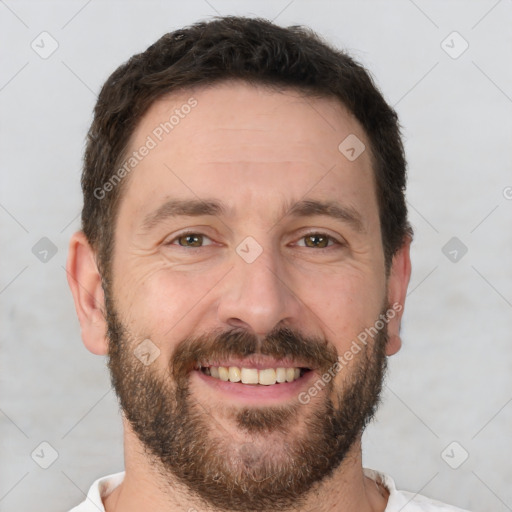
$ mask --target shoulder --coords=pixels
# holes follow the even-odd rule
[[[126,473],[123,471],[118,473],[113,474],[102,477],[93,482],[84,501],[69,511],[70,512],[104,512],[103,498],[109,495],[115,488],[121,484]]]
[[[389,493],[388,503],[384,512],[470,512],[429,498],[422,495],[405,491],[401,491],[397,490],[393,479],[387,475],[370,469],[364,468],[364,475],[386,487]]]

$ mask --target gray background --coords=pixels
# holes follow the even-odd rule
[[[307,24],[367,65],[390,103],[396,107],[402,121],[410,171],[408,198],[416,238],[412,249],[413,271],[403,326],[404,347],[391,361],[383,405],[364,437],[364,465],[392,474],[399,488],[417,492],[476,511],[512,511],[512,353],[511,342],[512,322],[512,190],[511,155],[512,115],[512,0],[452,1],[226,1],[222,0],[122,2],[93,0],[49,2],[0,0],[0,31],[1,185],[0,189],[1,259],[0,290],[1,311],[0,428],[0,510],[66,510],[82,500],[94,478],[123,469],[121,422],[103,358],[90,354],[81,343],[79,327],[64,271],[69,236],[78,228],[81,203],[79,180],[84,139],[99,88],[112,70],[134,53],[143,50],[163,33],[219,13],[267,16],[282,25]],[[59,43],[55,52],[44,60],[31,46],[48,52],[52,43],[43,30]],[[40,468],[59,454],[49,469]],[[452,236],[458,240],[443,249]]]

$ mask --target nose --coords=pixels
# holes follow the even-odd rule
[[[219,320],[223,323],[231,326],[253,331],[257,335],[266,335],[279,325],[292,327],[296,325],[300,316],[301,302],[295,294],[289,277],[284,270],[283,266],[278,261],[278,257],[269,250],[264,250],[256,260],[249,263],[236,254],[234,258],[234,267],[228,274],[223,283],[218,309]]]

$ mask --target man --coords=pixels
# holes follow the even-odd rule
[[[125,437],[125,471],[95,481],[86,500],[73,511],[322,511],[454,511],[459,509],[397,490],[390,477],[362,467],[361,436],[378,403],[387,357],[400,350],[399,328],[410,272],[409,246],[412,238],[404,198],[406,167],[396,114],[386,103],[363,68],[343,53],[330,47],[305,28],[281,28],[263,20],[226,17],[167,34],[141,54],[133,57],[110,76],[99,95],[87,144],[82,182],[84,195],[83,230],[72,236],[67,269],[85,344],[94,354],[107,354],[113,384],[122,406]]]

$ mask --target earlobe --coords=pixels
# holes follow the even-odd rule
[[[66,269],[68,283],[72,293],[81,329],[82,339],[87,349],[96,355],[104,355],[108,352],[107,325],[105,318],[105,304],[103,290],[101,282],[101,277],[96,264],[94,251],[88,242],[84,233],[80,231],[71,236]]]
[[[389,338],[386,348],[386,355],[391,356],[400,350],[401,346],[400,328],[411,271],[410,250],[411,238],[408,236],[401,247],[395,254],[392,261],[388,283],[388,304],[392,311],[389,312],[388,334]]]

